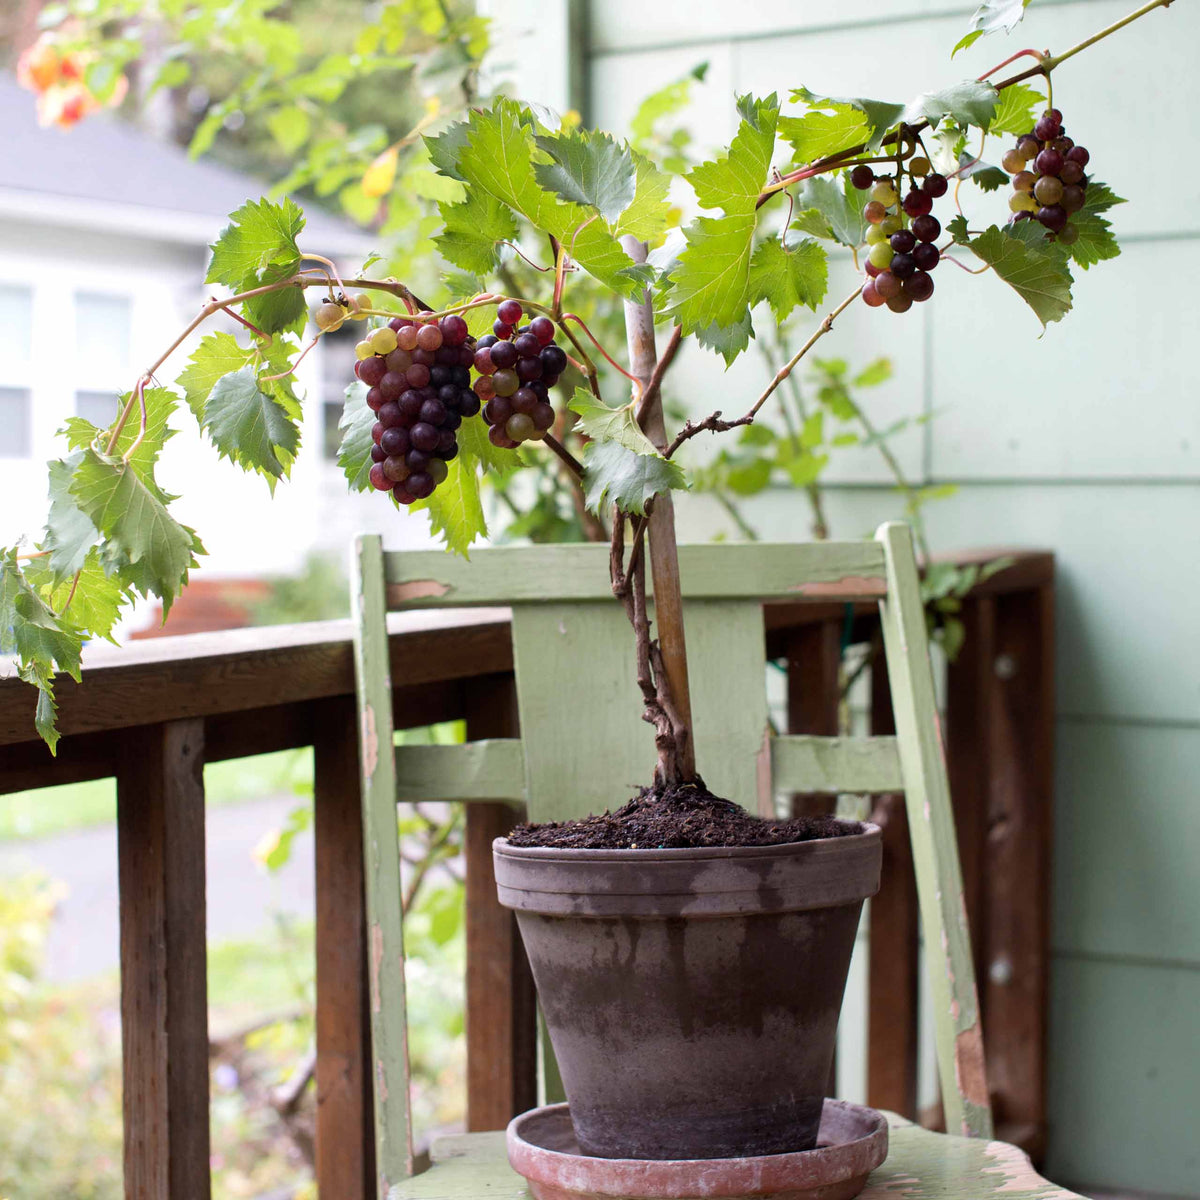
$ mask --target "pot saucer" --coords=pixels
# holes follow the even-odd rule
[[[887,1119],[873,1109],[827,1098],[824,1103],[817,1147],[809,1151],[743,1158],[672,1160],[606,1159],[583,1155],[578,1148],[567,1103],[532,1109],[512,1120],[507,1131],[507,1151],[511,1166],[528,1181],[533,1200],[749,1200],[754,1197],[775,1200],[850,1200],[862,1191],[872,1170],[886,1159],[888,1143]]]

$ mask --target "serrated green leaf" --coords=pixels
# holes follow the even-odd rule
[[[659,455],[657,449],[636,422],[633,403],[616,408],[610,408],[599,401],[586,388],[578,387],[568,405],[580,418],[577,428],[593,439],[604,441],[615,441],[637,455]]]
[[[824,299],[827,285],[827,261],[825,253],[817,243],[806,240],[788,248],[784,247],[779,238],[769,238],[760,243],[754,252],[750,272],[751,303],[767,300],[777,321],[781,323],[800,305],[813,309]]]
[[[495,446],[489,439],[485,422],[480,418],[469,418],[464,420],[457,433],[460,453],[459,457],[478,463],[485,473],[506,474],[512,470],[515,462],[513,452]]]
[[[1013,225],[1006,231],[994,225],[968,243],[973,252],[1018,293],[1033,310],[1044,327],[1047,323],[1060,320],[1072,308],[1071,277],[1061,258],[1045,246],[1043,229],[1036,222],[1028,221]]]
[[[1045,99],[1042,93],[1019,82],[1000,91],[996,108],[989,127],[989,132],[997,135],[1006,134],[1017,136],[1027,133],[1035,123],[1035,106],[1044,106]]]
[[[534,173],[539,185],[566,202],[594,207],[608,222],[614,222],[634,199],[636,169],[631,151],[605,132],[582,129],[576,129],[560,133],[535,136],[535,144],[553,161],[535,164]]]
[[[957,245],[968,245],[970,241],[969,227],[965,215],[960,213],[950,220],[945,228]]]
[[[870,151],[878,149],[887,133],[901,118],[905,105],[864,98],[818,96],[804,87],[792,90],[791,97],[793,102],[805,104],[810,110],[826,110],[834,112],[856,111],[862,115],[866,123],[865,135],[861,139]],[[848,145],[837,149],[847,149]]]
[[[195,563],[195,555],[204,551],[194,531],[174,520],[164,505],[130,465],[89,448],[85,451],[72,479],[71,492],[99,530],[117,546],[130,563],[142,567],[137,577],[164,601],[164,614]]]
[[[33,560],[26,569],[26,578],[38,590],[49,607],[57,612],[61,625],[76,631],[82,637],[101,637],[115,643],[112,632],[120,616],[121,610],[130,599],[129,591],[120,578],[105,571],[97,548],[92,547],[78,568],[78,581],[74,572],[65,578],[57,577],[46,559]]]
[[[721,354],[728,368],[741,352],[746,350],[754,334],[751,312],[747,306],[741,319],[736,323],[724,326],[712,325],[696,330],[694,335],[701,346]]]
[[[222,457],[227,457],[245,470],[253,470],[265,476],[272,493],[276,480],[288,474],[300,445],[300,432],[296,421],[279,400],[260,389],[254,368],[248,365],[219,379],[212,389],[204,408],[204,427]]]
[[[867,222],[863,214],[870,197],[869,191],[856,190],[844,174],[840,180],[829,177],[819,176],[805,181],[800,193],[800,203],[808,210],[815,210],[828,226],[833,239],[849,247],[859,247],[865,236]]]
[[[825,101],[800,117],[782,115],[779,120],[779,136],[794,148],[793,161],[798,165],[807,164],[867,141],[871,133],[871,128],[865,113],[851,105],[835,101]]]
[[[337,456],[337,464],[343,471],[352,490],[362,492],[371,489],[369,474],[372,463],[371,450],[373,443],[372,431],[377,415],[366,405],[365,398],[368,389],[365,384],[356,380],[347,387],[345,404],[338,424],[342,437]]]
[[[56,755],[59,734],[56,725],[58,708],[54,694],[53,673],[41,663],[20,664],[18,672],[20,678],[38,689],[38,697],[35,709],[35,729],[46,743],[52,755]]]
[[[985,192],[992,193],[1010,184],[1010,176],[1000,168],[984,162],[977,162],[971,167],[962,171],[962,175],[969,178]]]
[[[585,503],[590,510],[600,515],[607,503],[613,503],[623,512],[644,516],[646,504],[655,496],[674,488],[683,490],[687,486],[683,471],[677,463],[657,455],[637,454],[615,441],[593,441],[586,446],[584,456],[584,475]]]
[[[458,164],[459,156],[467,144],[469,128],[467,121],[454,122],[436,136],[425,135],[423,139],[431,162],[439,173],[464,183],[466,178],[459,172]]]
[[[795,212],[786,235],[788,245],[794,244],[802,233],[822,239],[834,240],[834,235],[829,223],[817,208],[806,208]]]
[[[439,207],[446,229],[435,240],[440,252],[448,261],[465,270],[479,276],[487,275],[496,269],[500,262],[499,243],[516,241],[519,232],[516,219],[509,207],[487,193],[475,188],[469,188],[465,202],[457,204],[440,203]]]
[[[998,92],[992,84],[976,80],[967,80],[935,92],[919,95],[905,107],[902,118],[907,125],[927,121],[934,129],[946,116],[960,126],[974,125],[986,129],[994,116],[998,100]]]
[[[666,233],[671,223],[671,207],[668,199],[670,179],[647,158],[635,153],[634,158],[636,168],[635,189],[632,201],[616,221],[614,232],[617,237],[629,235],[655,245]]]
[[[245,318],[264,334],[302,333],[308,321],[307,305],[303,287],[289,286],[245,300],[242,306]],[[247,287],[270,284],[286,278],[294,273],[300,263],[298,259],[292,263],[284,263],[267,269],[260,275],[246,281]]]
[[[43,561],[55,581],[68,579],[83,566],[84,562],[100,535],[91,519],[80,508],[69,490],[71,479],[82,457],[82,450],[66,459],[48,463],[50,505],[41,549],[51,552]]]
[[[469,559],[469,548],[478,539],[487,536],[487,528],[481,501],[479,478],[473,461],[467,461],[461,453],[447,464],[448,476],[429,497],[410,506],[410,511],[421,509],[429,511],[431,533],[443,539],[448,550]]]
[[[14,549],[4,553],[0,561],[0,655],[16,655],[23,664],[39,664],[47,671],[54,669],[65,672],[78,680],[80,672],[81,641],[77,633],[64,625],[21,572]]]
[[[1070,218],[1071,225],[1077,230],[1078,238],[1068,246],[1058,241],[1051,244],[1085,270],[1099,262],[1117,257],[1121,252],[1109,222],[1099,215],[1116,205],[1127,202],[1122,198],[1116,196],[1106,184],[1093,180],[1087,185],[1084,207]]]
[[[458,169],[471,185],[487,192],[529,220],[538,229],[557,238],[573,259],[595,278],[623,297],[637,298],[654,278],[654,269],[644,264],[634,264],[597,213],[583,206],[564,202],[537,184],[533,160],[534,145],[528,111],[511,101],[501,100],[490,110],[471,113],[466,144],[459,153]]]
[[[254,349],[242,347],[232,333],[220,331],[205,336],[191,356],[188,365],[178,377],[175,384],[183,390],[185,399],[199,423],[204,424],[204,407],[213,388],[219,379],[252,363],[255,357]]]
[[[255,278],[269,267],[290,264],[293,271],[299,262],[300,253],[296,240],[304,225],[304,214],[290,198],[286,197],[277,204],[263,197],[258,201],[249,201],[231,215],[230,221],[212,248],[213,254],[206,280],[210,283],[222,283],[233,289],[240,289],[248,279]]]
[[[985,0],[975,11],[971,19],[971,31],[958,41],[952,52],[952,57],[962,49],[967,48],[981,37],[1003,29],[1006,33],[1012,31],[1021,20],[1030,0]]]
[[[682,325],[685,334],[711,326],[730,327],[743,323],[750,293],[750,268],[753,236],[757,222],[757,199],[767,178],[773,153],[778,106],[774,95],[762,101],[743,96],[738,109],[746,114],[725,156],[699,165],[687,177],[703,207],[722,209],[722,217],[701,217],[685,231],[687,243],[671,273],[667,310]]]

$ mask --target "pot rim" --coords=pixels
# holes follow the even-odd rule
[[[862,838],[882,838],[882,828],[869,820],[858,821],[846,818],[834,818],[844,824],[856,824],[862,827],[859,832],[831,838],[814,838],[801,841],[752,846],[718,846],[661,848],[657,847],[608,849],[565,847],[521,847],[511,845],[507,837],[496,837],[492,844],[494,854],[527,861],[600,862],[614,863],[623,861],[643,863],[657,861],[672,862],[734,858],[765,858],[801,852],[802,847],[858,842]]]

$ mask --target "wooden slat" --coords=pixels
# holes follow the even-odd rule
[[[205,907],[204,746],[202,721],[190,720],[150,726],[128,733],[122,740],[117,780],[125,1194],[128,1200],[159,1200],[167,1196],[209,1197],[209,1098]]]
[[[843,605],[830,606],[828,617],[819,622],[790,629],[786,636],[787,682],[787,729],[789,734],[833,737],[839,734],[840,704],[841,632],[845,614]],[[801,789],[790,797],[792,815],[820,815],[832,813],[835,806],[835,796],[813,789]],[[776,787],[785,787],[777,778]]]
[[[367,946],[363,872],[363,838],[354,701],[346,696],[321,705],[314,749],[315,935],[316,966],[316,1177],[320,1194],[363,1200],[375,1194]]]
[[[520,739],[493,739],[468,742],[460,745],[425,745],[399,746],[395,747],[396,795],[399,802],[407,802],[434,799],[446,801],[500,801],[523,805],[525,801],[525,761]]]
[[[883,525],[877,534],[887,553],[888,599],[880,607],[921,911],[942,1091],[948,1130],[970,1136],[989,1137],[992,1131],[981,1024],[945,763],[936,705],[924,614],[910,528],[898,522]]]
[[[383,589],[383,555],[381,539],[374,534],[356,539],[352,561],[351,591],[357,700],[360,782],[363,813],[363,850],[367,929],[367,954],[373,1054],[370,1072],[374,1091],[374,1117],[378,1194],[384,1197],[390,1185],[413,1172],[412,1132],[408,1082],[407,1025],[402,921],[398,899],[401,894],[395,767],[392,746],[393,719]]]
[[[596,600],[611,601],[607,547],[595,544],[501,547],[477,551],[469,561],[437,552],[404,551],[386,554],[389,608],[428,608]],[[685,599],[742,599],[827,601],[833,599],[878,598],[884,594],[883,556],[876,542],[695,545],[679,546],[680,572]]]
[[[894,737],[851,738],[784,735],[772,739],[771,748],[775,785],[779,790],[812,793],[828,796],[840,793],[878,793],[901,790],[903,782],[899,751]]]

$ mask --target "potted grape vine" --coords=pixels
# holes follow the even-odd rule
[[[559,123],[505,98],[425,139],[446,199],[431,247],[454,269],[436,306],[403,282],[363,272],[345,280],[332,262],[302,250],[303,211],[290,200],[248,202],[214,243],[207,282],[227,287],[135,381],[110,429],[71,420],[65,456],[50,464],[50,516],[41,542],[0,555],[0,651],[17,654],[21,675],[38,689],[36,727],[55,745],[54,673],[78,675],[82,639],[110,635],[119,611],[137,595],[157,595],[166,612],[204,548],[155,479],[158,458],[182,400],[217,451],[276,485],[300,451],[294,368],[316,340],[352,321],[361,325],[338,458],[353,489],[379,491],[381,503],[429,513],[433,530],[460,553],[485,532],[479,480],[548,450],[572,474],[593,517],[610,522],[612,594],[629,615],[643,717],[654,727],[657,761],[648,787],[622,807],[574,823],[520,827],[494,849],[501,900],[518,912],[583,1150],[596,1156],[669,1159],[767,1155],[814,1145],[859,908],[879,884],[879,830],[834,818],[765,821],[708,792],[695,768],[672,493],[688,484],[678,453],[695,437],[750,426],[789,373],[857,302],[889,321],[937,298],[937,280],[971,261],[1012,288],[1045,327],[1071,310],[1072,273],[1119,253],[1105,213],[1121,200],[1092,173],[1092,155],[1068,134],[1069,120],[1049,91],[1053,71],[1083,49],[1169,1],[1156,0],[1059,55],[1025,49],[981,77],[901,103],[817,95],[798,85],[786,110],[776,96],[741,96],[732,143],[684,176],[700,213],[678,226],[665,173],[612,135]],[[662,385],[680,346],[690,338],[732,362],[752,338],[755,321],[781,322],[802,307],[821,313],[809,338],[743,412],[714,412],[667,430]],[[572,283],[583,272],[625,311],[628,365],[568,307]],[[488,285],[515,244],[531,256],[548,247],[544,294],[517,296]],[[220,313],[242,326],[204,335],[172,388],[157,381],[168,359],[193,332]],[[828,245],[854,257],[862,276],[848,296],[826,305]],[[1022,3],[985,3],[964,42],[1021,19]],[[600,388],[600,358],[628,380],[630,397],[617,403]],[[980,224],[971,210],[1006,186],[1007,214]],[[656,597],[653,630],[646,600],[649,577]],[[1032,60],[993,82],[1009,62]],[[983,157],[1002,144],[999,166]],[[311,315],[316,337],[301,343]]]

